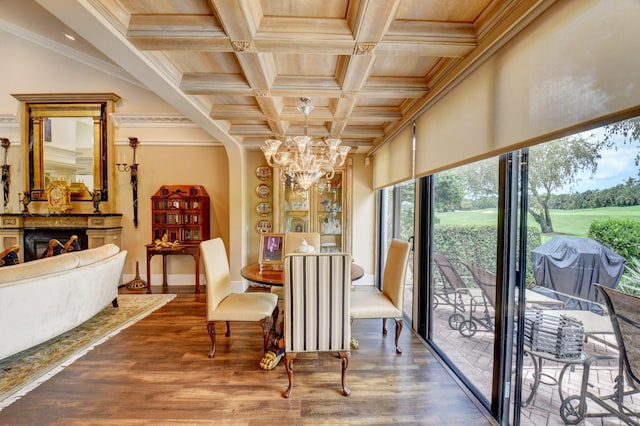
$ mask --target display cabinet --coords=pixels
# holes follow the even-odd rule
[[[196,243],[210,238],[210,199],[204,187],[199,185],[163,185],[152,197],[152,242],[156,240],[162,240],[163,236],[167,235],[167,242]]]
[[[307,191],[295,188],[289,182],[285,181],[278,185],[274,184],[274,232],[286,233],[291,232],[318,232],[321,236],[321,252],[351,252],[351,183],[352,175],[351,158],[348,158],[344,167],[336,169],[334,175],[330,180],[322,179]],[[277,167],[274,171],[274,182],[280,177]]]

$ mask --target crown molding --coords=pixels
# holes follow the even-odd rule
[[[153,140],[145,139],[140,141],[138,149],[143,148],[146,146],[165,147],[224,147],[221,143],[212,139],[204,140]],[[129,146],[129,139],[119,139],[119,138],[114,141],[115,146]]]
[[[146,127],[198,127],[190,118],[178,113],[111,113],[110,116],[112,121],[117,128],[128,128],[133,127],[137,128]]]

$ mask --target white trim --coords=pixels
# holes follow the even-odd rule
[[[190,127],[195,128],[199,127],[190,119],[184,115],[179,113],[111,113],[110,117],[114,125],[119,128],[129,128],[133,127],[137,128],[150,127],[156,128],[161,127]]]
[[[198,146],[202,147],[217,146],[223,146],[221,143],[214,140],[174,140],[176,139],[168,140],[150,140],[145,138],[142,142],[140,146],[163,146],[167,147],[176,146],[182,147],[191,146]],[[115,146],[129,146],[129,140],[119,139],[114,141]]]

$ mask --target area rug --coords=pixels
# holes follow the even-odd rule
[[[51,377],[98,345],[151,313],[167,303],[174,298],[176,294],[120,294],[118,298],[119,308],[114,308],[110,305],[81,325],[61,335],[39,345],[6,358],[0,361],[0,411]]]

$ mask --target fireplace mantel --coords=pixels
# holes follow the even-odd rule
[[[123,214],[91,214],[73,213],[69,214],[0,214],[0,241],[2,249],[17,244],[20,248],[20,262],[37,259],[52,237],[61,240],[67,238],[71,235],[78,235],[82,249],[97,247],[108,243],[112,243],[120,246],[122,229],[121,222]]]

